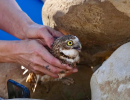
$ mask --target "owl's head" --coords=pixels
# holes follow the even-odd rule
[[[59,59],[60,59],[61,62],[67,64],[68,64],[73,67],[76,67],[76,63],[78,63],[80,59],[79,54],[79,53],[82,48],[81,44],[79,40],[76,36],[72,35],[64,35],[64,36],[57,38],[54,42],[52,46],[52,54]]]
[[[63,36],[58,38],[54,41],[54,45],[55,44],[62,50],[71,50],[69,49],[73,50],[71,49],[78,51],[80,51],[82,48],[81,44],[79,40],[76,36],[72,35],[65,35]]]

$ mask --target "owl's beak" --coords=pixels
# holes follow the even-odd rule
[[[75,49],[79,51],[80,52],[82,48],[81,44],[82,43],[78,42],[79,43],[72,48]]]

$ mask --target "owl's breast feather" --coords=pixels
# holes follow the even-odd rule
[[[61,52],[65,55],[71,57],[75,57],[80,53],[78,51],[74,49],[66,50],[60,49],[60,53]]]
[[[69,50],[64,50],[60,49],[60,53],[61,51],[65,56],[62,56],[61,54],[60,59],[62,59],[68,62],[72,63],[79,62],[80,57],[79,56],[79,52],[78,51],[73,49]],[[65,57],[66,55],[68,57]]]

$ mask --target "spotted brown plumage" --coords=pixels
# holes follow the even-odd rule
[[[59,38],[56,39],[53,44],[52,47],[51,53],[62,62],[62,63],[67,64],[73,67],[76,67],[76,63],[78,63],[80,59],[79,54],[80,51],[82,47],[81,48],[81,44],[79,40],[76,36],[70,35],[66,35],[64,36],[63,36]],[[70,41],[72,42],[72,45],[70,45],[66,44]]]

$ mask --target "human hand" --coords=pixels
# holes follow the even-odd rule
[[[29,27],[28,28],[26,32],[27,38],[32,39],[40,39],[45,46],[45,44],[50,48],[51,48],[51,44],[53,43],[55,37],[59,37],[64,35],[60,32],[58,31],[57,31],[52,28],[48,26],[41,25],[35,23],[27,26]]]
[[[15,51],[13,55],[11,56],[13,56],[13,60],[15,60],[15,62],[19,63],[28,69],[32,71],[37,74],[43,75],[43,73],[55,78],[59,77],[58,76],[58,73],[62,71],[64,70],[62,69],[68,69],[66,68],[70,69],[70,67],[64,64],[61,64],[61,62],[50,54],[43,45],[38,42],[39,41],[33,40],[22,40],[20,41],[15,43]]]

